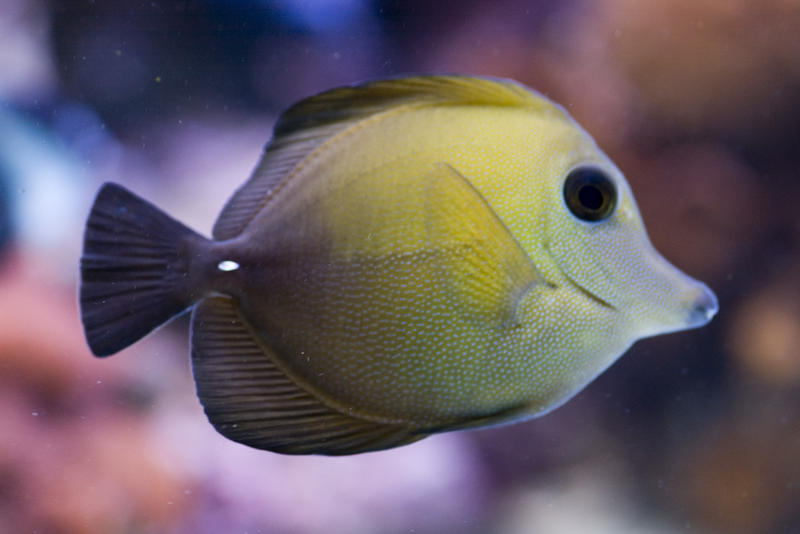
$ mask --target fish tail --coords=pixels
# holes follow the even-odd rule
[[[82,321],[88,345],[96,356],[110,355],[130,345],[191,306],[195,299],[189,270],[191,258],[197,255],[200,247],[211,242],[169,216],[158,208],[117,184],[107,183],[98,192],[86,225],[80,268],[81,281],[79,294]]]

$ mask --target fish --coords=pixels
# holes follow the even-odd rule
[[[486,77],[426,75],[376,81],[334,89],[303,99],[283,112],[251,177],[230,198],[215,223],[211,238],[204,237],[118,184],[105,183],[98,192],[86,223],[80,269],[79,303],[87,345],[98,358],[117,353],[181,313],[191,310],[191,360],[197,395],[211,424],[223,436],[251,447],[287,454],[346,455],[403,446],[435,433],[511,423],[543,415],[569,400],[616,360],[639,338],[706,325],[719,309],[714,292],[669,263],[652,247],[632,192],[622,173],[560,105],[515,81]]]

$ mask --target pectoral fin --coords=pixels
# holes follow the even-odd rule
[[[426,178],[426,226],[430,241],[437,247],[437,262],[456,305],[461,311],[472,319],[494,325],[510,326],[518,323],[517,310],[519,301],[534,285],[546,283],[529,257],[488,203],[466,178],[448,164],[440,163]]]
[[[369,176],[345,176],[329,184],[318,204],[326,206],[326,217],[312,223],[322,210],[298,209],[291,216],[283,215],[287,220],[300,220],[318,236],[319,246],[309,247],[311,251],[328,250],[327,255],[312,254],[305,258],[305,262],[321,262],[327,265],[346,265],[346,271],[374,262],[376,266],[407,262],[415,263],[427,290],[444,285],[459,311],[473,320],[489,326],[508,326],[516,323],[518,302],[535,284],[547,284],[529,257],[491,206],[469,180],[448,163],[431,163],[424,171],[410,176],[391,172],[376,172]],[[390,280],[391,274],[384,272],[380,276]]]

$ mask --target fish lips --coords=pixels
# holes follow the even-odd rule
[[[697,286],[696,294],[689,305],[686,320],[686,329],[697,328],[706,325],[717,313],[719,308],[717,298],[713,291],[704,283],[696,281]]]

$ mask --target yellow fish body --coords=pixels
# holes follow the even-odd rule
[[[667,263],[650,245],[633,197],[622,174],[562,108],[514,82],[470,77],[431,76],[391,80],[333,90],[299,102],[280,117],[273,137],[252,177],[231,198],[215,224],[212,240],[205,239],[119,186],[107,183],[99,193],[87,223],[81,269],[81,314],[90,347],[99,357],[116,352],[192,306],[192,360],[198,394],[211,422],[223,435],[250,446],[286,453],[348,454],[397,446],[439,431],[494,424],[544,414],[573,396],[641,337],[704,325],[718,309],[713,292]]]

